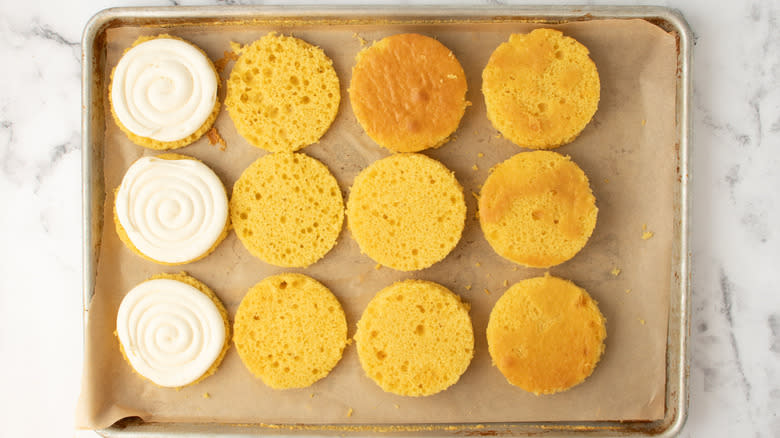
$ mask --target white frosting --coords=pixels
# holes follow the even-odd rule
[[[208,251],[222,234],[227,220],[228,210],[227,195],[221,181],[209,167],[199,161],[186,159],[168,160],[144,156],[132,164],[124,176],[116,197],[116,211],[118,220],[126,232],[129,239],[140,252],[157,261],[169,263],[184,263],[197,258]]]
[[[117,319],[117,334],[129,362],[138,373],[160,386],[169,387],[179,387],[194,382],[209,369],[222,351],[225,340],[225,330],[223,318],[213,301],[197,289],[185,283],[169,279],[156,279],[142,283],[131,290],[124,298],[119,308]]]
[[[111,94],[114,111],[121,124],[136,135],[166,142],[181,140],[198,130],[212,113],[217,97],[217,78],[209,59],[200,51],[189,43],[176,39],[158,38],[141,43],[127,51],[120,60],[113,74]]]

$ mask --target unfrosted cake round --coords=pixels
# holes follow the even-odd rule
[[[343,223],[344,208],[342,195],[336,180],[324,164],[302,153],[279,152],[261,157],[247,168],[235,184],[230,202],[231,221],[238,237],[250,253],[268,263],[283,267],[306,267],[319,260],[335,245]]]
[[[115,227],[120,240],[132,251],[148,260],[165,265],[178,265],[201,259],[212,252],[226,236],[229,228],[228,203],[226,191],[219,177],[207,166],[198,160],[184,155],[168,153],[153,157],[143,157],[134,162],[126,172],[120,185],[115,191],[114,218]]]
[[[347,327],[345,315],[336,297],[323,285],[310,277],[300,274],[287,273],[268,277],[251,288],[243,298],[236,313],[234,325],[234,343],[242,361],[250,372],[274,389],[301,388],[309,386],[328,375],[340,359],[347,342]]]
[[[466,207],[462,188],[452,172],[439,162],[421,154],[396,154],[375,162],[365,169],[356,177],[347,202],[347,212],[350,229],[362,252],[380,264],[399,270],[408,271],[423,269],[445,258],[458,243],[465,223]]]
[[[349,92],[352,106],[355,116],[370,138],[380,145],[397,152],[414,152],[442,145],[457,128],[468,104],[465,98],[467,84],[464,72],[459,62],[448,48],[435,39],[417,34],[399,34],[384,38],[359,53],[353,70]]]
[[[491,56],[482,74],[483,81],[482,86],[488,118],[503,136],[520,146],[538,149],[554,148],[573,141],[591,120],[597,109],[600,96],[600,82],[598,72],[587,48],[573,38],[565,36],[556,29],[537,29],[527,34],[511,34],[509,41],[498,46]]]
[[[112,72],[109,93],[111,112],[118,126],[134,143],[144,147],[160,150],[177,148],[189,145],[198,139],[210,129],[217,117],[220,107],[218,98],[219,78],[212,62],[202,50],[187,41],[166,34],[150,37],[139,37],[123,55]]]
[[[354,337],[361,365],[367,376],[379,385],[384,391],[405,396],[427,396],[443,391],[457,382],[472,361],[474,350],[474,339],[471,320],[468,314],[469,306],[461,301],[459,297],[441,285],[429,281],[408,280],[397,282],[382,290],[370,301],[357,325],[357,331]]]
[[[479,221],[486,239],[498,254],[514,262],[531,267],[548,267],[562,263],[570,259],[585,246],[595,227],[598,210],[586,175],[569,157],[550,151],[537,151],[518,154],[497,165],[484,183],[479,200]]]
[[[291,152],[318,141],[335,119],[340,101],[340,84],[331,60],[320,48],[294,37],[270,33],[256,41],[239,49],[240,56],[231,72],[227,85],[226,106],[238,132],[252,145],[272,152],[285,151]]]
[[[203,283],[184,273],[172,274],[160,274],[152,277],[130,290],[121,302],[117,316],[116,334],[120,343],[120,349],[125,359],[139,375],[162,387],[180,387],[198,383],[215,372],[229,347],[230,328],[225,308],[217,296]]]
[[[524,280],[510,287],[497,302],[491,312],[487,328],[487,337],[489,352],[494,363],[511,384],[536,394],[550,394],[566,390],[582,382],[592,373],[604,350],[604,341],[606,337],[605,320],[596,303],[585,290],[569,281],[547,275]]]

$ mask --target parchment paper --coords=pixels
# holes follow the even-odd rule
[[[572,390],[552,396],[535,396],[508,384],[490,359],[484,335],[489,312],[506,287],[522,279],[545,274],[545,270],[520,268],[496,255],[484,239],[476,217],[476,194],[490,167],[524,150],[501,138],[487,120],[481,91],[481,72],[494,48],[514,32],[527,32],[540,25],[525,23],[391,25],[383,26],[345,25],[286,28],[282,26],[234,26],[151,28],[124,27],[108,31],[106,78],[122,53],[140,35],[167,32],[197,43],[216,62],[228,48],[231,40],[246,44],[273,30],[295,35],[322,47],[331,58],[341,81],[342,102],[336,121],[320,142],[302,150],[326,164],[337,178],[346,198],[354,177],[371,162],[390,154],[367,138],[352,113],[347,93],[354,57],[362,47],[358,35],[370,42],[395,33],[416,32],[434,36],[455,52],[467,75],[469,106],[454,139],[437,150],[424,152],[454,170],[466,193],[468,218],[461,242],[445,260],[416,274],[375,268],[376,263],[363,255],[345,227],[334,250],[310,268],[288,270],[308,274],[328,286],[344,305],[351,337],[363,309],[376,292],[398,279],[415,278],[438,281],[470,302],[476,343],[474,360],[459,382],[444,392],[425,398],[408,398],[385,393],[362,373],[354,345],[347,346],[343,358],[328,377],[303,390],[273,391],[246,370],[232,346],[216,374],[196,385],[179,390],[160,388],[135,374],[121,356],[113,333],[118,306],[126,291],[156,273],[185,271],[209,285],[223,301],[231,317],[248,288],[267,276],[285,271],[252,258],[232,232],[210,257],[181,267],[164,267],[135,256],[119,242],[111,219],[112,192],[131,163],[141,156],[156,153],[132,144],[107,115],[105,138],[105,218],[94,297],[90,306],[84,375],[77,424],[89,428],[105,427],[126,416],[141,416],[144,420],[247,423],[409,423],[586,420],[650,420],[663,418],[675,174],[675,102],[676,38],[642,19],[568,23],[556,27],[588,46],[599,71],[602,90],[598,112],[578,139],[556,151],[571,155],[589,176],[599,209],[597,226],[587,246],[570,261],[550,269],[551,274],[566,278],[585,288],[597,300],[607,320],[606,352],[592,376]],[[265,153],[242,140],[225,110],[215,123],[228,146],[224,152],[204,138],[178,152],[199,158],[216,171],[229,191],[244,168]],[[643,223],[656,235],[650,240],[641,239]],[[221,75],[227,78],[232,62]]]

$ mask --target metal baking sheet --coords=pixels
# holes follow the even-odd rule
[[[82,123],[83,223],[84,248],[83,259],[83,292],[85,328],[88,305],[92,297],[103,221],[102,214],[105,192],[102,168],[104,148],[103,144],[106,110],[104,106],[105,31],[115,26],[210,25],[229,23],[275,22],[296,23],[375,23],[398,24],[426,22],[492,22],[519,21],[546,24],[613,18],[638,18],[646,20],[676,35],[678,43],[678,63],[676,115],[678,133],[677,180],[675,191],[672,268],[666,363],[666,406],[663,420],[654,421],[618,422],[554,422],[362,425],[240,424],[148,423],[134,420],[123,421],[99,432],[106,436],[169,436],[173,434],[239,436],[262,434],[322,434],[335,435],[377,433],[400,435],[528,435],[562,436],[587,434],[596,436],[629,435],[674,436],[684,425],[688,401],[687,381],[688,371],[689,293],[688,209],[690,122],[689,116],[691,32],[679,12],[661,7],[625,7],[615,6],[574,8],[542,6],[525,7],[464,8],[428,7],[393,9],[385,7],[301,7],[196,7],[174,8],[121,8],[102,11],[87,24],[82,41]]]

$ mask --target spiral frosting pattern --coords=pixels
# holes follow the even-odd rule
[[[129,362],[138,373],[160,386],[167,387],[181,387],[193,382],[206,373],[221,353],[225,340],[225,328],[222,316],[213,301],[206,295],[190,285],[172,279],[154,279],[142,283],[131,290],[124,298],[119,308],[117,319],[117,335]]]
[[[132,164],[126,173],[117,193],[116,204],[117,218],[133,245],[146,256],[160,262],[175,264],[191,261],[207,253],[222,235],[227,221],[228,203],[224,187],[216,174],[200,161],[189,159],[166,159],[151,157],[143,157]]]
[[[111,93],[112,105],[116,116],[122,125],[131,132],[139,136],[165,142],[177,141],[185,138],[197,131],[210,116],[216,103],[218,86],[216,74],[210,61],[199,49],[184,41],[171,38],[156,38],[137,45],[126,52],[117,65],[113,74]]]

